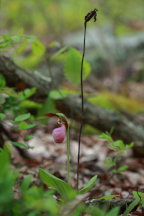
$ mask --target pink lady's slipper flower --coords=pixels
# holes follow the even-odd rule
[[[52,135],[54,139],[55,142],[58,143],[62,143],[63,142],[66,135],[66,131],[65,126],[61,125],[60,127],[54,129],[52,133]]]
[[[58,119],[57,123],[59,127],[54,129],[52,133],[52,135],[54,139],[55,143],[62,143],[64,140],[66,135],[66,131],[68,128],[68,123],[66,118],[63,114],[59,113],[49,113],[45,114],[45,116],[50,117],[57,117]]]

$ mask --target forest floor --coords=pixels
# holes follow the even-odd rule
[[[88,136],[83,135],[81,139],[81,147],[80,170],[80,175],[79,188],[82,188],[89,180],[89,179],[95,175],[98,175],[98,179],[96,184],[94,193],[88,198],[98,198],[102,196],[113,195],[117,195],[115,199],[121,198],[123,199],[128,198],[132,198],[132,191],[137,191],[144,192],[144,158],[136,158],[133,154],[132,149],[127,150],[126,154],[122,156],[117,166],[128,165],[128,169],[126,171],[116,175],[112,173],[112,169],[108,167],[105,167],[104,162],[107,157],[114,157],[116,153],[112,150],[107,147],[108,142],[100,138],[96,135],[92,135]],[[34,175],[32,183],[38,185],[42,185],[38,172],[38,168],[42,168],[53,174],[58,177],[66,181],[66,159],[67,161],[66,152],[66,143],[65,141],[61,144],[54,143],[53,138],[51,134],[52,129],[55,124],[52,120],[50,123],[47,123],[47,127],[42,126],[32,130],[30,134],[35,137],[27,143],[35,148],[29,150],[30,155],[32,156],[33,160],[23,159],[14,148],[12,155],[12,165],[19,173],[19,180],[15,189],[15,198],[18,198],[20,196],[19,189],[19,185],[24,177],[30,174]],[[74,188],[76,184],[77,154],[78,142],[78,135],[73,128],[71,131],[70,150],[71,148],[71,184]],[[138,209],[133,215],[141,215],[141,209]],[[24,136],[23,132],[20,139]]]

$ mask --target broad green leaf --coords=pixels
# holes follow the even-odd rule
[[[74,48],[70,48],[68,52],[67,53],[64,65],[64,74],[67,79],[75,85],[78,85],[80,82],[81,66],[82,55],[75,49]],[[85,80],[89,74],[91,69],[89,64],[84,58],[83,67],[83,80]]]
[[[81,194],[88,192],[95,184],[97,179],[97,176],[95,176],[90,179],[90,180],[83,189],[82,189],[78,192]]]
[[[127,216],[139,203],[140,202],[140,198],[136,199],[127,207],[127,208],[123,214],[123,216]]]
[[[120,196],[118,195],[107,195],[109,196],[104,196],[97,199],[99,200],[109,200],[117,196]]]
[[[76,194],[76,191],[73,190],[68,183],[67,183],[53,175],[40,168],[39,171],[40,177],[44,184],[45,184],[49,186],[58,191],[60,195],[64,198],[69,198],[69,199],[73,198]]]
[[[15,123],[18,122],[19,122],[29,119],[31,115],[29,114],[31,113],[28,113],[20,115],[15,118]]]
[[[118,216],[119,214],[120,207],[116,207],[114,208],[107,213],[106,216]]]

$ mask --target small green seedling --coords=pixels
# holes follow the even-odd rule
[[[107,140],[109,142],[107,146],[110,149],[116,152],[118,154],[112,159],[111,157],[107,157],[104,162],[106,167],[113,167],[114,169],[113,168],[113,173],[117,174],[121,172],[123,172],[129,167],[126,165],[124,165],[118,168],[117,169],[117,164],[121,156],[125,154],[126,150],[132,148],[134,146],[134,142],[132,142],[129,144],[125,145],[123,141],[122,140],[118,140],[114,141],[112,138],[111,134],[112,132],[109,133],[107,132],[100,135],[100,138]]]

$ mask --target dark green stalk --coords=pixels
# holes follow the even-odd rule
[[[84,109],[84,104],[83,89],[83,65],[85,53],[85,48],[86,32],[87,22],[91,20],[93,18],[94,18],[94,22],[96,21],[97,11],[97,9],[94,9],[94,10],[90,12],[85,16],[84,29],[84,39],[83,52],[81,64],[81,75],[80,73],[81,79],[81,122],[79,134],[78,145],[78,154],[77,169],[77,178],[76,187],[78,191],[79,181],[79,171],[80,155],[80,147],[81,137],[83,125],[83,121]]]
[[[79,176],[79,170],[80,154],[80,144],[82,131],[83,125],[83,120],[84,108],[84,104],[83,89],[83,64],[85,52],[85,47],[86,31],[86,21],[84,24],[84,39],[83,54],[81,64],[81,112],[82,118],[80,128],[79,134],[78,147],[78,154],[77,169],[77,184],[76,186],[78,191]]]
[[[67,136],[67,177],[68,183],[70,186],[70,150],[69,137],[69,128],[68,126],[66,134]]]

